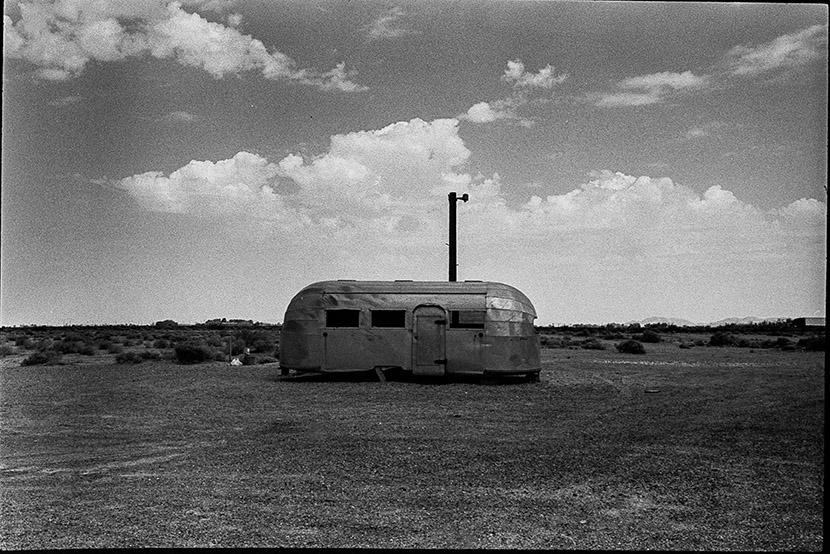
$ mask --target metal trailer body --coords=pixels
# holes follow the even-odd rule
[[[447,282],[437,281],[358,281],[338,280],[313,283],[294,296],[285,312],[280,341],[280,363],[283,375],[290,371],[323,373],[401,368],[416,375],[485,374],[525,374],[536,380],[541,368],[539,338],[533,325],[536,313],[531,301],[516,288],[501,283],[477,281]]]

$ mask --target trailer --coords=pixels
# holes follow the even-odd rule
[[[523,374],[537,381],[540,370],[540,341],[533,324],[537,314],[530,300],[516,288],[502,283],[479,281],[378,281],[332,280],[310,284],[297,293],[290,302],[285,314],[280,338],[280,365],[282,374],[315,372],[320,373],[375,371],[382,377],[382,370],[396,368],[417,375],[440,376],[458,374],[502,375]]]

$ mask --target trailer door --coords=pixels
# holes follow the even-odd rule
[[[414,317],[413,334],[413,373],[420,375],[444,375],[446,370],[446,330],[447,324],[446,311],[441,306],[427,305],[422,305],[415,308],[413,312]]]

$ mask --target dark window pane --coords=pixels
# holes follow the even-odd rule
[[[405,327],[405,310],[372,310],[372,327],[382,327],[401,328]]]
[[[452,311],[450,327],[455,328],[483,329],[484,327],[486,311]]]
[[[359,327],[359,310],[326,310],[326,327]]]

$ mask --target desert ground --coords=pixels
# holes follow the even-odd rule
[[[37,351],[58,351],[67,334],[22,339],[20,330],[3,329],[0,365],[0,547],[7,549],[216,546],[759,550],[820,551],[823,547],[825,352],[795,347],[800,337],[745,336],[743,346],[706,346],[712,334],[674,334],[645,345],[646,354],[626,354],[613,348],[621,339],[546,331],[541,381],[461,379],[427,380],[392,376],[382,383],[372,374],[333,379],[314,376],[279,376],[278,345],[262,342],[256,361],[235,367],[222,360],[222,341],[215,341],[216,359],[183,365],[171,357],[176,336],[143,336],[131,329],[113,331],[99,341],[82,332],[73,347],[37,363],[21,365]]]

